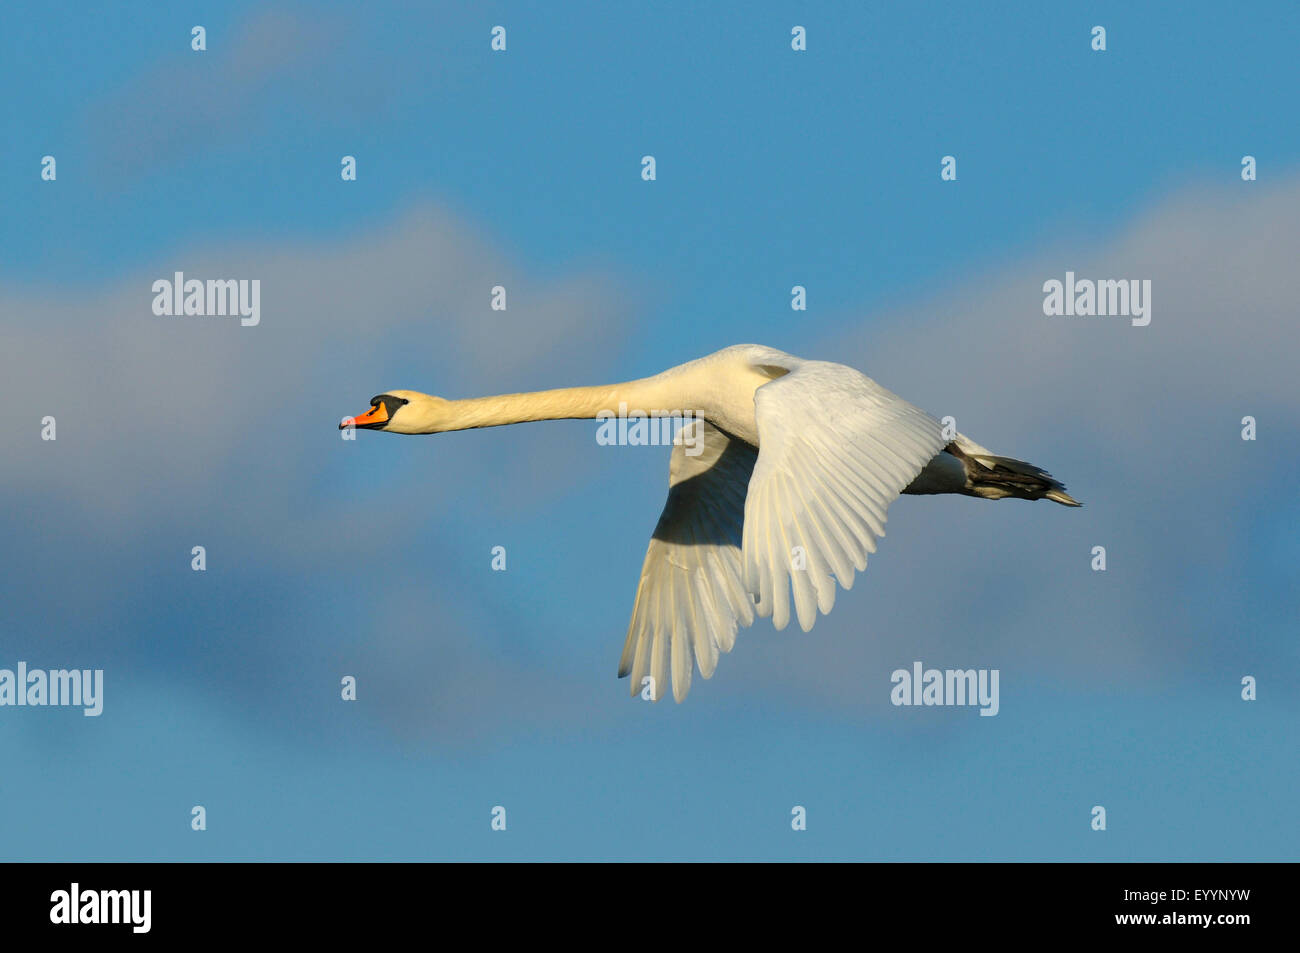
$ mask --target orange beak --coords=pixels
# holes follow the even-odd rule
[[[389,419],[387,410],[383,402],[379,402],[364,414],[353,418],[346,418],[339,425],[340,430],[346,429],[350,425],[358,428],[373,427],[379,427]]]

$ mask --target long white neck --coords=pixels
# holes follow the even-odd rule
[[[698,417],[755,446],[759,446],[754,401],[755,390],[786,371],[789,362],[799,360],[776,350],[749,345],[732,347],[649,377],[612,385],[568,388],[449,401],[410,391],[391,391],[394,396],[407,397],[411,405],[400,408],[387,430],[404,433],[430,433],[507,425],[523,422],[562,419],[595,419],[607,413],[616,416],[643,414],[647,416],[677,415]]]
[[[437,422],[430,432],[492,427],[532,421],[567,419],[595,419],[604,411],[618,415],[622,404],[626,412],[637,410],[645,412],[683,410],[681,389],[672,378],[659,376],[612,385],[566,388],[447,401],[439,409]]]

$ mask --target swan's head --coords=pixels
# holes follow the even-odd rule
[[[422,434],[438,432],[445,418],[448,401],[434,396],[406,390],[392,390],[373,397],[370,402],[370,410],[353,418],[346,418],[338,425],[341,431],[351,425],[358,429],[368,429],[407,434]]]

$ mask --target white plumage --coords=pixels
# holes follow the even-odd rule
[[[757,449],[702,420],[678,437],[672,456],[669,498],[647,551],[619,673],[631,675],[634,694],[649,674],[656,690],[666,685],[670,658],[674,698],[682,700],[690,688],[693,657],[705,679],[712,676],[720,652],[731,651],[738,627],[751,625],[755,616],[770,617],[779,631],[789,623],[792,591],[795,613],[804,632],[834,606],[836,581],[847,590],[884,533],[887,507],[945,445],[940,422],[886,390],[856,370],[835,363],[807,361],[763,347],[747,356],[773,374],[752,390],[752,426],[740,428],[756,436]],[[705,451],[692,459],[684,449],[702,433]]]
[[[721,654],[733,649],[738,629],[769,615],[778,631],[788,624],[792,610],[805,632],[834,606],[837,584],[848,590],[885,532],[887,508],[901,494],[959,493],[986,498],[1051,499],[1065,505],[1078,505],[1048,473],[1022,461],[996,455],[959,434],[948,440],[939,421],[846,365],[803,359],[758,345],[738,345],[651,377],[612,386],[575,388],[452,401],[410,391],[390,391],[373,399],[371,412],[340,424],[404,433],[432,433],[545,419],[595,417],[624,406],[645,411],[680,409],[697,414],[678,434],[671,458],[668,498],[646,552],[619,669],[635,696],[648,686],[657,701],[670,678],[678,702],[689,692],[694,668],[711,678]]]

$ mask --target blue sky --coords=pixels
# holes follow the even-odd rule
[[[1297,777],[1295,411],[1293,266],[1300,248],[1299,14],[1288,5],[976,5],[562,4],[178,5],[15,5],[2,32],[0,295],[5,433],[0,664],[105,669],[105,713],[0,708],[0,857],[24,859],[1296,859],[1300,832],[1288,799]],[[1047,466],[1088,506],[902,499],[870,569],[810,635],[757,623],[682,706],[640,704],[614,676],[644,548],[666,493],[667,458],[660,448],[600,448],[582,421],[412,439],[365,433],[343,444],[333,425],[389,387],[456,396],[634,378],[745,340],[850,363],[994,449]],[[1067,271],[1154,280],[1152,326],[1045,319],[1041,284]],[[260,326],[154,317],[149,284],[176,271],[262,279]],[[1001,713],[890,707],[889,673],[913,662],[1001,669]],[[358,676],[358,702],[337,699],[342,674]],[[509,311],[488,310],[489,287],[509,288]],[[1238,699],[1244,674],[1260,678],[1259,701]],[[508,572],[490,572],[491,546],[507,546]],[[1242,415],[1260,419],[1257,442],[1239,440]],[[793,284],[808,287],[808,312],[789,310]],[[808,831],[789,830],[793,804],[809,808]],[[358,157],[358,181],[339,180],[342,155]],[[487,49],[494,24],[508,28],[506,53]],[[58,441],[38,439],[43,414],[58,418]],[[189,830],[193,804],[209,809],[208,831]],[[1108,831],[1088,829],[1094,804],[1108,807]],[[1108,546],[1107,573],[1087,567],[1096,544]],[[808,28],[808,51],[790,51],[792,25]],[[190,572],[194,544],[208,547],[208,571]],[[192,25],[207,27],[207,52],[189,50]],[[495,804],[507,806],[509,830],[488,830]],[[1259,181],[1240,180],[1244,154],[1258,158]],[[1109,31],[1104,54],[1088,46],[1094,23]],[[656,156],[658,181],[640,180],[643,154]],[[946,154],[957,156],[958,181],[938,178]],[[38,176],[44,154],[58,159],[56,182]]]

